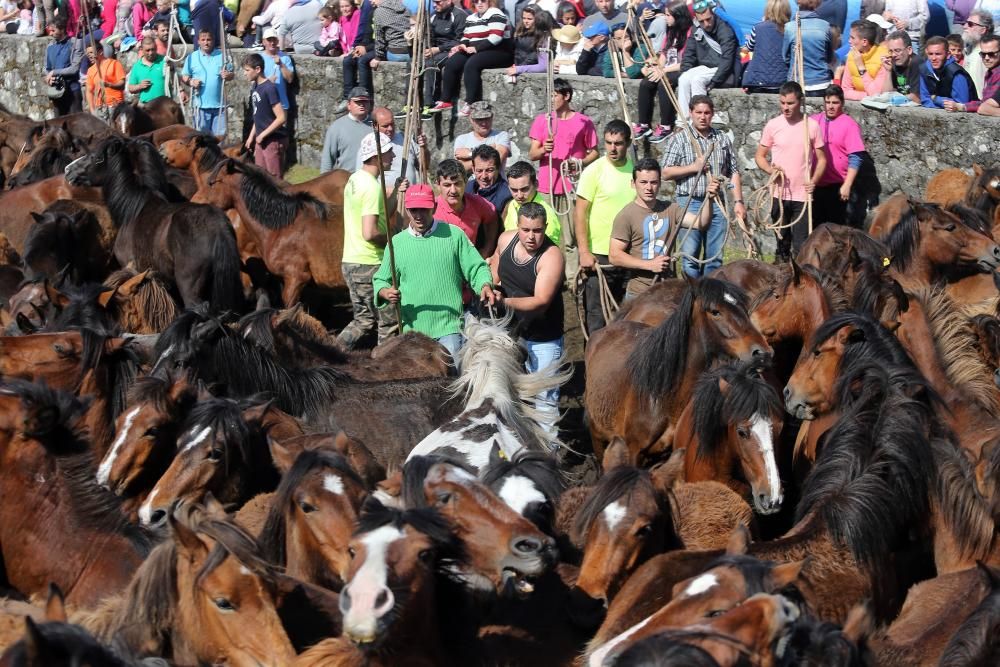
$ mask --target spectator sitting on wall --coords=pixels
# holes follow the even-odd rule
[[[964,44],[961,34],[950,34],[946,36],[948,48],[948,53],[959,65],[966,66]]]
[[[644,78],[640,81],[638,97],[638,128],[634,131],[637,139],[648,135],[651,143],[658,144],[667,140],[676,121],[677,113],[660,79],[664,74],[673,88],[676,89],[680,74],[680,63],[691,32],[692,21],[686,5],[678,3],[669,6],[664,20],[667,27],[662,49],[658,55],[658,67],[646,63],[641,70]],[[659,104],[660,124],[652,129],[651,123],[653,114],[654,98]]]
[[[978,112],[987,115],[996,115],[982,109],[987,103],[997,97],[1000,90],[1000,42],[1000,36],[989,34],[979,42],[979,56],[986,68],[985,82],[980,100],[974,99],[964,103],[953,101],[944,101],[944,108],[949,111],[959,111]]]
[[[920,86],[921,66],[913,54],[912,43],[908,34],[902,30],[890,34],[886,40],[888,56],[883,57],[882,66],[888,73],[885,79],[884,88],[886,92],[894,91],[909,98],[913,102],[920,104]]]
[[[551,16],[546,12],[539,9],[537,5],[528,5],[522,12],[521,20],[514,34],[514,63],[505,72],[513,83],[517,75],[525,73],[544,73],[548,71],[549,47],[553,26]]]
[[[342,169],[353,172],[361,166],[358,160],[358,154],[362,139],[372,133],[369,118],[371,103],[368,91],[362,87],[355,87],[350,93],[347,106],[348,113],[335,120],[326,130],[321,159],[320,173],[326,173],[336,169]]]
[[[713,0],[697,0],[692,7],[695,13],[696,27],[692,35],[693,43],[689,43],[683,57],[677,92],[678,102],[682,108],[687,108],[693,95],[707,94],[711,89],[733,87],[739,83],[739,43],[731,26],[725,21],[718,18],[714,11],[716,4]]]
[[[460,44],[468,14],[463,8],[455,6],[454,0],[437,0],[434,4],[434,12],[430,19],[430,46],[425,49],[425,71],[423,75],[423,98],[424,107],[422,116],[426,119],[430,118],[430,105],[439,97],[441,79],[440,72],[452,49]]]
[[[603,61],[607,58],[608,44],[611,34],[608,24],[598,21],[588,26],[581,31],[585,41],[576,64],[576,74],[580,75],[603,76]]]
[[[415,139],[411,139],[410,151],[403,151],[404,138],[403,133],[396,130],[396,120],[392,112],[387,107],[376,107],[371,114],[371,118],[377,124],[379,132],[391,138],[391,147],[394,153],[394,158],[390,166],[384,172],[387,191],[387,195],[391,195],[399,178],[404,177],[411,183],[415,181],[417,164],[419,159],[418,150],[422,155],[425,164],[429,164],[429,156],[425,135],[421,133]],[[405,155],[406,161],[406,173],[402,174],[402,162]],[[362,163],[359,150],[357,162],[359,168]]]
[[[977,90],[984,89],[986,69],[984,61],[980,57],[981,48],[980,43],[987,35],[993,35],[995,25],[992,15],[988,12],[978,10],[973,12],[966,21],[962,33],[961,33],[966,55],[964,67],[971,77]]]
[[[511,199],[512,195],[507,183],[502,176],[501,157],[498,151],[491,146],[484,144],[475,148],[472,153],[472,176],[467,183],[465,189],[467,193],[477,194],[490,202],[498,213],[498,224],[500,214]]]
[[[311,54],[314,48],[314,44],[319,40],[322,24],[318,16],[319,11],[322,5],[318,0],[290,0],[289,7],[284,16],[278,34],[282,40],[285,48],[290,49],[295,53],[306,54]]]
[[[373,14],[375,57],[366,63],[374,72],[382,61],[399,62],[409,62],[411,58],[410,49],[405,36],[406,31],[410,29],[410,20],[408,11],[401,0],[375,0],[375,9]],[[373,84],[369,91],[374,93]],[[371,74],[367,78],[371,83]]]
[[[947,54],[947,43],[944,38],[935,36],[926,40],[925,51],[926,60],[921,69],[920,92],[921,103],[923,107],[944,109],[947,102],[962,104],[978,99],[977,91],[970,75]]]
[[[321,21],[322,27],[319,39],[314,46],[314,55],[328,57],[334,57],[342,55],[340,40],[341,27],[338,21],[339,17],[339,10],[338,6],[323,5],[318,15]]]
[[[579,29],[574,25],[565,25],[553,31],[552,35],[556,42],[556,48],[553,56],[554,60],[553,70],[554,74],[576,74],[576,65],[583,50],[584,43]]]
[[[343,99],[334,110],[335,113],[341,113],[346,110],[353,90],[360,86],[365,87],[369,100],[372,95],[370,85],[365,85],[365,77],[370,77],[370,70],[367,66],[367,61],[374,57],[374,37],[372,29],[372,13],[375,7],[370,0],[363,0],[355,15],[359,17],[358,29],[350,51],[345,53],[342,63],[343,67]],[[372,58],[367,58],[364,64],[360,63],[361,59],[366,58],[370,53]]]
[[[841,85],[848,100],[857,100],[880,94],[883,90],[888,73],[882,65],[884,57],[889,54],[885,46],[877,43],[877,39],[879,27],[869,20],[858,20],[851,24],[849,38],[851,48],[846,59],[846,65],[838,67],[833,81]]]
[[[262,12],[256,16],[252,17],[251,22],[256,27],[256,31],[260,31],[267,27],[278,29],[282,24],[284,15],[289,6],[289,0],[272,0]]]
[[[803,71],[805,78],[805,92],[807,96],[821,95],[833,79],[830,63],[835,59],[834,37],[832,26],[815,11],[820,0],[798,0],[800,18],[803,58]],[[784,32],[782,48],[785,61],[789,66],[786,80],[797,80],[798,64],[796,54],[796,47],[799,32],[795,29],[789,29]]]
[[[791,10],[788,0],[767,0],[764,10],[763,19],[753,27],[746,43],[746,49],[753,55],[743,74],[742,85],[748,93],[774,93],[787,79],[789,64],[783,51],[784,35],[786,27],[791,18]]]
[[[489,145],[496,149],[501,157],[501,168],[505,165],[511,151],[511,141],[508,131],[493,129],[494,112],[493,107],[489,102],[482,100],[471,104],[469,117],[472,128],[471,132],[459,135],[454,141],[454,157],[459,160],[464,168],[468,171],[472,171],[472,154],[475,148],[481,145]]]
[[[80,69],[84,54],[82,43],[68,36],[66,31],[67,22],[64,16],[57,16],[52,24],[51,33],[53,41],[46,49],[44,79],[50,90],[49,95],[58,117],[82,110],[82,98],[80,82]],[[54,94],[59,90],[64,92],[60,95]]]

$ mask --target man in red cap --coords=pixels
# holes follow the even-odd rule
[[[401,331],[415,330],[437,340],[450,352],[457,365],[458,353],[462,345],[462,284],[467,283],[490,305],[497,303],[501,296],[492,290],[492,276],[489,268],[461,229],[434,219],[435,199],[430,185],[410,185],[405,196],[407,228],[392,237],[399,288],[393,288],[389,263],[384,261],[373,278],[376,306],[383,308],[398,302],[401,306]]]

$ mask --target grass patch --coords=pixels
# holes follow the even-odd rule
[[[286,171],[284,178],[289,184],[298,184],[310,180],[319,176],[320,172],[318,168],[305,166],[300,164],[296,164]]]

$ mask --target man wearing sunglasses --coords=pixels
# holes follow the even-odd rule
[[[687,109],[693,96],[708,94],[711,89],[735,86],[740,74],[737,70],[739,43],[731,26],[725,21],[718,18],[714,11],[716,4],[713,0],[696,0],[692,7],[694,12],[695,26],[691,36],[693,43],[689,42],[684,51],[677,91],[680,108]]]
[[[992,15],[986,11],[977,10],[972,12],[964,23],[961,33],[966,55],[964,63],[964,67],[971,77],[978,90],[983,90],[984,86],[987,67],[980,56],[981,50],[981,41],[994,32],[994,21]]]
[[[1000,72],[1000,36],[991,34],[983,38],[979,44],[979,57],[986,69],[984,86],[982,90],[981,100],[971,100],[963,104],[950,101],[944,102],[944,108],[949,111],[958,111],[977,112],[983,115],[1000,116]]]

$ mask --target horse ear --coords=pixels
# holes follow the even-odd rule
[[[384,506],[402,509],[402,470],[397,470],[376,485],[376,489],[373,495],[381,501]]]
[[[718,383],[719,390],[721,394],[726,395],[731,384],[724,378],[720,377]]]
[[[974,174],[976,177],[980,176],[983,172],[984,170],[982,166],[974,162],[972,166]]]
[[[629,465],[630,462],[628,449],[624,440],[619,436],[614,436],[604,453],[602,467],[605,473],[615,468]]]
[[[862,260],[858,252],[856,247],[851,246],[849,253],[849,264],[851,268],[856,269],[862,264]]]
[[[31,334],[37,332],[38,328],[30,321],[24,313],[19,313],[15,316],[15,320],[19,329],[25,334]]]
[[[801,274],[801,269],[796,262],[794,258],[790,259],[790,264],[792,275],[792,281],[795,286],[797,286],[800,284]]]
[[[488,459],[489,459],[488,464],[491,467],[499,465],[505,460],[505,456],[498,443],[495,440],[490,451]]]
[[[272,406],[274,402],[273,398],[262,403],[251,406],[241,411],[246,422],[262,422],[265,415]]]
[[[199,561],[208,555],[212,545],[201,538],[192,526],[193,516],[193,508],[186,503],[177,503],[168,514],[168,520],[173,532],[173,536],[178,549],[178,556],[186,558],[191,562]]]
[[[287,446],[268,436],[267,441],[272,460],[277,470],[283,474],[290,470],[296,459],[303,449]]]
[[[895,334],[896,330],[901,326],[901,322],[898,320],[881,320],[880,323],[882,327],[883,327],[891,333]]]
[[[118,286],[117,291],[123,297],[128,298],[132,296],[134,292],[149,276],[149,270],[147,270],[137,274],[120,285]]]
[[[842,630],[844,636],[848,639],[856,644],[860,642],[870,635],[875,627],[875,620],[871,611],[867,603],[859,603],[850,610]]]
[[[208,387],[203,381],[199,379],[197,385],[196,400],[200,402],[208,400],[214,398]]]
[[[42,656],[45,642],[44,638],[41,634],[37,625],[30,616],[25,616],[26,633],[24,639],[25,645],[25,649],[28,659],[27,664],[44,664]]]
[[[45,620],[49,622],[58,622],[67,623],[67,617],[63,593],[55,583],[50,583],[45,609]]]
[[[653,467],[650,471],[651,477],[655,488],[662,492],[666,492],[672,489],[675,485],[681,481],[683,477],[685,450],[684,447],[673,451],[667,460]]]
[[[228,519],[228,514],[221,502],[220,503],[210,491],[205,494],[202,504],[203,504],[205,515],[210,518],[220,520],[224,520]]]
[[[69,298],[55,287],[46,279],[44,282],[44,288],[51,303],[52,303],[61,309],[65,308],[69,303]]]
[[[747,553],[751,539],[749,530],[745,524],[741,523],[731,534],[727,543],[726,550],[726,555],[743,555]]]
[[[771,578],[774,590],[779,590],[784,587],[795,582],[798,578],[808,558],[798,561],[790,562],[775,566],[771,572]]]
[[[104,291],[99,295],[97,301],[101,308],[106,310],[109,306],[116,294],[118,293],[119,287],[115,287]]]
[[[36,212],[32,211],[30,214],[33,219],[36,223],[41,223],[45,221],[45,216]]]

